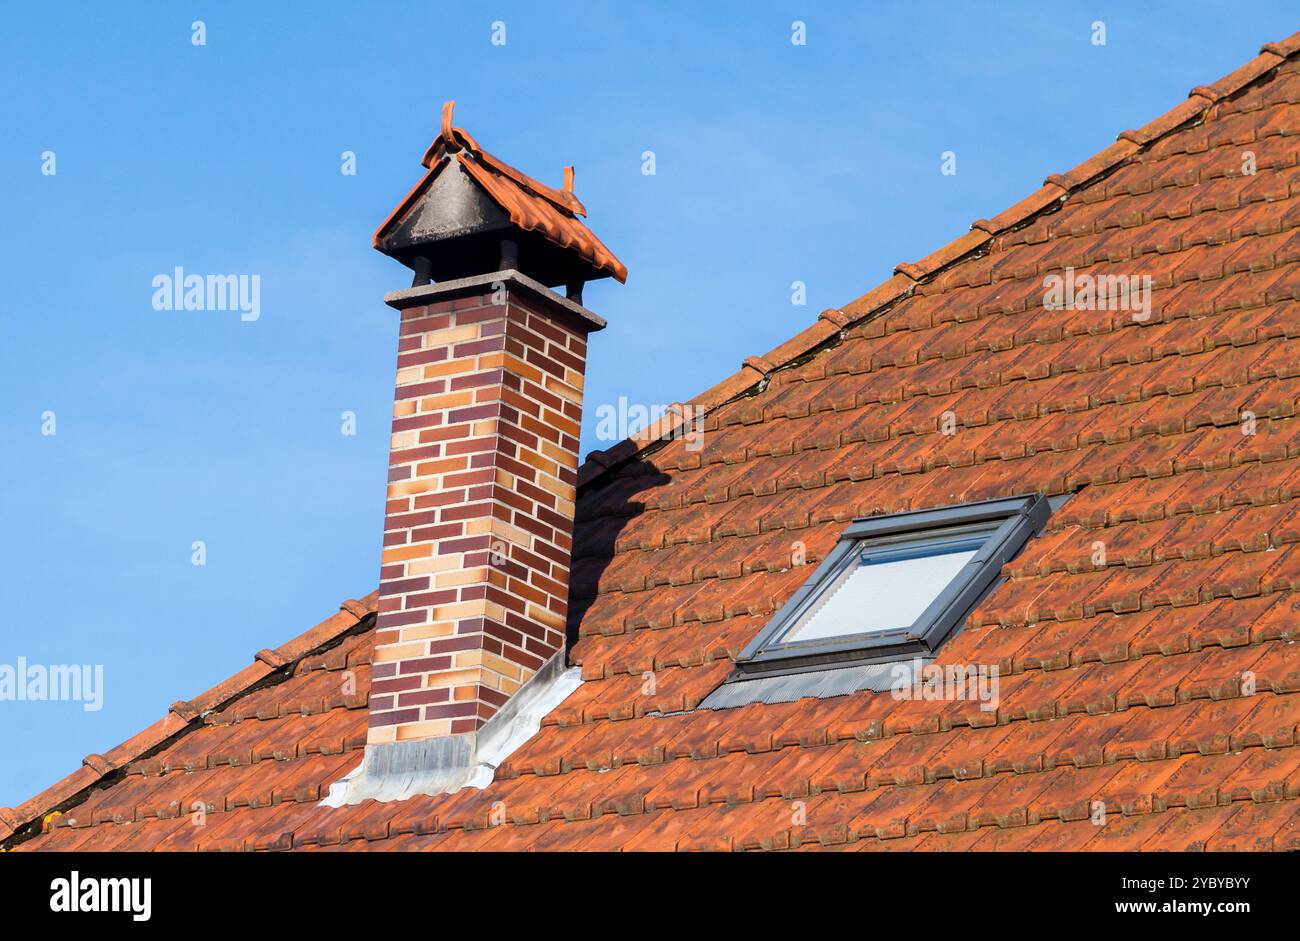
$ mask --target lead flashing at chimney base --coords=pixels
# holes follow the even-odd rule
[[[581,685],[581,668],[565,668],[566,652],[560,651],[473,735],[461,735],[366,746],[363,761],[345,777],[332,784],[321,806],[339,807],[369,800],[396,801],[416,796],[451,793],[465,787],[486,788],[493,779],[497,767],[539,730],[543,719]]]
[[[391,294],[387,301],[402,312],[366,765],[375,772],[412,773],[412,761],[447,770],[472,768],[478,760],[476,735],[548,662],[563,662],[587,333],[605,324],[599,317],[515,271],[506,271]]]

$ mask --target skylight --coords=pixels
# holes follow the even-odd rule
[[[931,657],[998,580],[1001,569],[1045,523],[1050,512],[1048,500],[1036,495],[861,519],[850,525],[835,548],[741,654],[728,684],[766,676],[806,673],[826,682],[826,671]],[[721,698],[734,703],[734,690]]]

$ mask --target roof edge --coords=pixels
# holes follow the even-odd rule
[[[673,403],[658,420],[609,449],[592,451],[578,469],[578,487],[585,487],[673,435],[690,421],[696,421],[722,405],[763,388],[772,373],[811,353],[852,326],[880,314],[913,292],[915,286],[984,248],[996,236],[1027,223],[1045,211],[1058,207],[1072,194],[1152,144],[1198,118],[1216,104],[1248,87],[1300,52],[1300,30],[1280,42],[1263,44],[1257,56],[1211,85],[1194,87],[1186,100],[1139,129],[1122,131],[1115,142],[1064,174],[1049,175],[1040,189],[991,219],[975,220],[969,231],[916,262],[899,263],[891,278],[839,309],[824,310],[810,326],[761,357],[748,357],[738,371],[686,403]]]
[[[255,654],[253,663],[193,699],[173,703],[162,719],[102,755],[92,754],[83,759],[82,767],[15,808],[0,808],[0,841],[7,840],[23,827],[53,812],[79,794],[192,725],[201,721],[204,716],[243,694],[275,672],[293,664],[339,638],[378,610],[378,593],[376,589],[361,599],[348,599],[341,603],[339,612],[274,649],[264,649]]]

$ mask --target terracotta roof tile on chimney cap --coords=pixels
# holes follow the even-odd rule
[[[574,167],[565,167],[561,190],[547,186],[483,150],[469,133],[453,124],[455,101],[447,101],[442,108],[439,134],[421,158],[427,172],[376,231],[373,246],[416,271],[415,286],[515,268],[549,287],[564,284],[580,297],[582,282],[610,276],[625,283],[628,270],[579,219],[587,211],[574,192]]]
[[[456,140],[452,121],[455,103],[452,99],[443,104],[441,119],[441,133],[439,139],[449,151],[455,152],[461,149],[461,145]],[[430,150],[426,152],[422,162],[426,167],[430,166],[434,148],[431,144]]]

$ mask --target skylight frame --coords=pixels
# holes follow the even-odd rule
[[[1027,540],[1042,530],[1051,511],[1048,500],[1037,493],[1015,497],[855,520],[846,530],[834,549],[741,653],[729,681],[905,658],[932,656],[999,579],[1002,566],[1022,549]],[[913,624],[905,628],[801,641],[782,641],[832,581],[874,544],[918,542],[964,531],[988,533],[981,547],[925,609]]]

